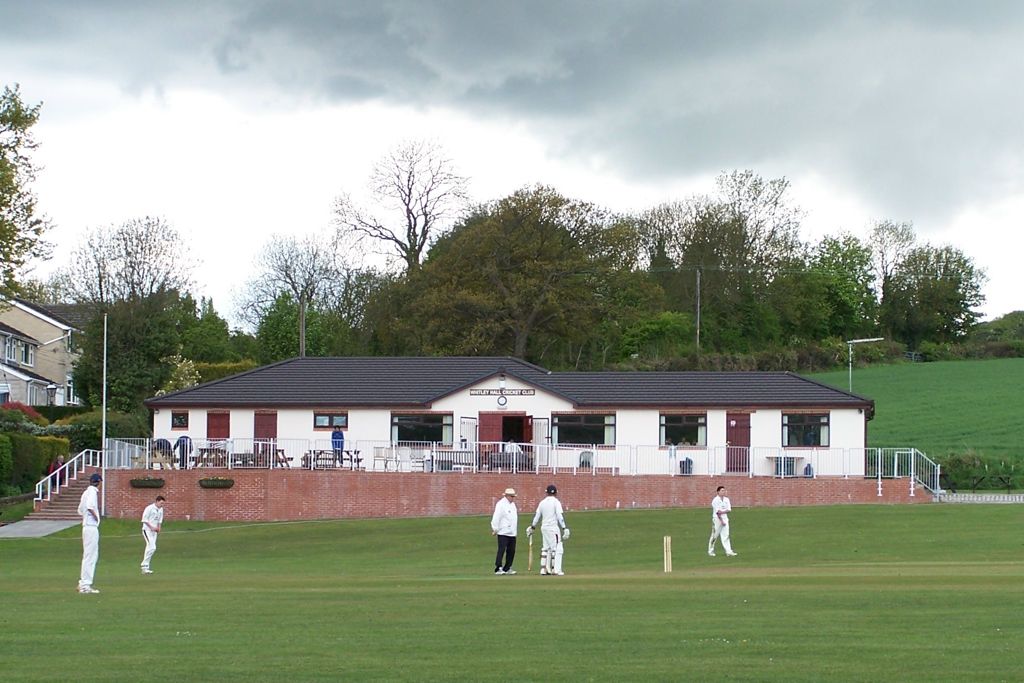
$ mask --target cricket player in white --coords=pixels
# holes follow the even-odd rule
[[[550,574],[560,576],[564,575],[562,567],[563,541],[569,538],[571,532],[566,525],[564,518],[562,505],[557,497],[557,488],[553,485],[549,485],[546,490],[547,496],[539,503],[532,523],[526,531],[529,537],[540,520],[541,525],[542,539],[541,563],[540,574],[546,575]]]
[[[157,496],[154,503],[147,506],[142,514],[142,532],[146,545],[141,567],[142,574],[153,574],[150,565],[151,559],[156,550],[158,534],[161,530],[164,514],[163,508],[165,501],[164,496]]]
[[[731,502],[725,494],[725,486],[718,486],[716,496],[712,502],[712,513],[713,527],[708,546],[708,555],[714,557],[716,540],[720,539],[727,556],[736,556],[731,547],[728,515],[731,510]]]
[[[80,579],[78,587],[79,592],[85,594],[95,594],[101,591],[92,587],[99,550],[99,533],[100,515],[98,497],[98,488],[102,479],[101,474],[95,473],[90,476],[90,484],[83,493],[81,497],[78,512],[82,517],[83,556],[81,566]]]

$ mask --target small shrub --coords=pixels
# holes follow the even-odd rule
[[[85,449],[99,450],[101,446],[102,422],[102,412],[98,409],[91,412],[73,415],[59,421],[58,426],[68,428],[62,435],[70,439],[72,451],[77,453]],[[107,411],[107,438],[146,438],[152,433],[148,422],[139,415]]]
[[[40,426],[46,426],[49,422],[39,412],[32,407],[22,403],[18,402],[9,401],[0,406],[3,410],[16,411],[21,412],[31,422]]]

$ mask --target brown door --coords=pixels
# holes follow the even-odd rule
[[[212,440],[227,439],[230,437],[230,413],[221,411],[219,412],[208,411],[207,416],[207,438]]]
[[[731,473],[745,473],[749,471],[750,423],[750,415],[746,413],[727,413],[726,418],[727,431],[726,472]]]
[[[265,455],[272,452],[277,436],[277,413],[272,411],[257,411],[254,417],[254,452],[261,455]]]
[[[275,440],[277,437],[277,412],[256,412],[254,419],[254,438],[258,440]]]
[[[480,442],[499,442],[502,440],[503,418],[503,414],[499,413],[479,413],[479,424],[478,437]]]

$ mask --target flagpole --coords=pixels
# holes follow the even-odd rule
[[[107,459],[107,440],[106,442],[107,420],[107,314],[104,312],[103,341],[102,395],[101,441],[101,467],[103,475],[104,484],[101,488],[101,514],[105,516],[106,471]]]

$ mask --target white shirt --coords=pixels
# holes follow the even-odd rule
[[[515,537],[517,535],[518,517],[517,507],[514,501],[510,501],[504,496],[497,502],[491,521],[491,529],[498,535]]]
[[[143,530],[149,530],[156,533],[162,526],[164,511],[153,502],[145,508],[142,516]]]
[[[538,520],[541,520],[541,527],[558,529],[566,527],[563,515],[563,508],[558,498],[549,494],[538,506],[531,526],[537,526]]]
[[[712,502],[713,519],[719,518],[724,522],[728,521],[727,515],[731,510],[731,504],[729,498],[727,497],[716,496]]]
[[[78,508],[78,512],[82,517],[82,522],[83,526],[89,526],[98,527],[100,523],[100,516],[98,506],[98,488],[90,484],[82,494]]]

